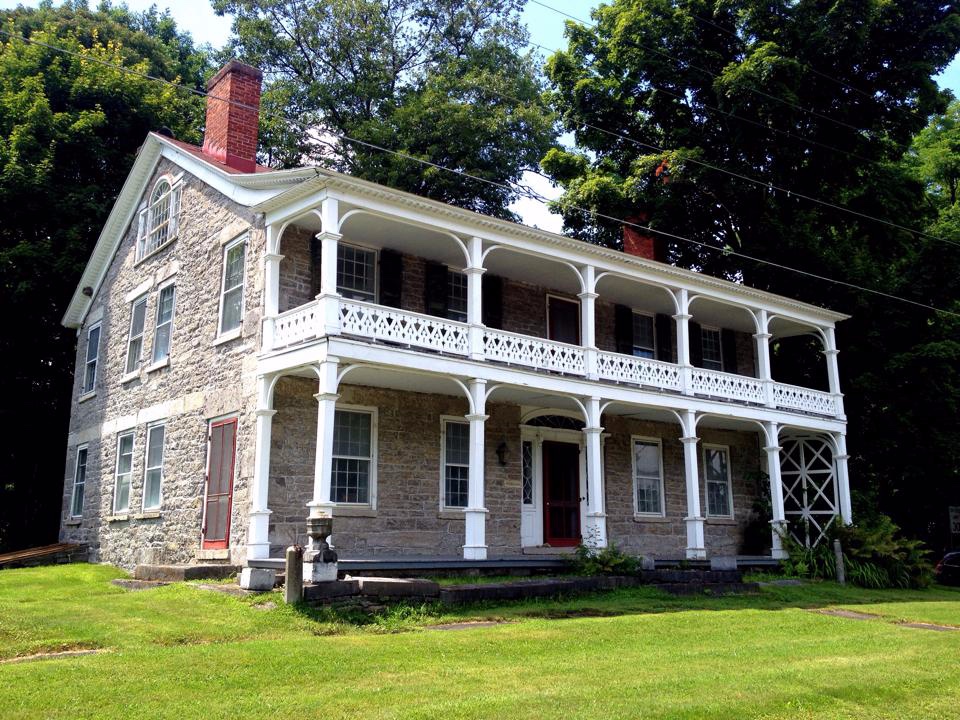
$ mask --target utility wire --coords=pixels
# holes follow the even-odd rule
[[[588,209],[569,205],[572,210],[639,230],[649,232],[720,254],[736,257],[756,263],[893,300],[942,314],[960,318],[960,313],[864,286],[811,272],[725,248],[720,248],[691,238]],[[148,73],[144,73],[91,56],[0,29],[0,35],[41,47],[85,61],[92,62],[133,76],[167,85],[175,89],[187,91],[197,96],[220,101],[245,109],[260,112],[258,107],[189,87]],[[330,135],[344,141],[393,155],[465,178],[514,192],[520,189],[507,184],[473,175],[464,171],[448,167],[370,142],[361,140],[333,131],[325,131]],[[549,199],[527,188],[528,197],[549,207]],[[295,123],[287,117],[274,113],[262,113],[267,117],[278,120],[295,128]]]

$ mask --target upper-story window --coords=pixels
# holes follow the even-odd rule
[[[226,245],[224,249],[224,267],[222,283],[219,333],[222,334],[237,330],[241,327],[242,321],[244,294],[246,235]]]
[[[454,270],[447,273],[448,291],[447,314],[448,319],[462,322],[466,322],[467,318],[467,276],[461,272]]]
[[[721,330],[714,328],[703,327],[701,331],[703,368],[718,370],[723,371],[723,358],[721,342]]]
[[[81,394],[85,394],[92,393],[95,389],[99,350],[99,346],[101,331],[101,327],[100,323],[94,323],[88,330],[85,364]]]
[[[181,186],[167,178],[161,178],[156,184],[150,196],[148,205],[140,214],[136,259],[138,261],[154,252],[174,239],[177,234],[177,224]]]
[[[337,290],[344,298],[372,302],[376,302],[376,264],[377,256],[376,251],[339,243],[337,257]]]
[[[656,350],[654,324],[654,316],[643,313],[634,312],[632,316],[633,326],[633,356],[652,359],[656,357]]]
[[[175,297],[175,286],[171,284],[164,287],[159,292],[157,304],[156,324],[153,342],[152,362],[156,363],[164,360],[169,356]]]
[[[143,295],[135,300],[132,305],[125,370],[126,373],[132,373],[139,368],[142,356],[147,296]]]

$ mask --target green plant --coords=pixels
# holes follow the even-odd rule
[[[613,544],[599,549],[580,544],[570,562],[575,573],[586,575],[623,575],[635,573],[639,566],[639,559],[620,550]]]

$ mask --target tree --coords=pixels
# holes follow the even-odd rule
[[[263,100],[263,148],[269,162],[282,167],[312,161],[370,180],[495,216],[513,217],[506,207],[517,197],[523,171],[535,167],[554,139],[552,115],[540,100],[541,86],[532,54],[520,52],[528,36],[518,19],[523,0],[332,0],[322,3],[305,3],[294,0],[213,0],[217,12],[234,14],[235,53],[264,70],[268,81]],[[422,165],[418,159],[483,178],[483,182]],[[384,152],[381,148],[399,151],[409,158]]]
[[[197,141],[203,115],[202,99],[166,85],[109,68],[105,62],[200,88],[210,70],[204,50],[194,46],[190,36],[179,32],[170,17],[153,9],[140,15],[105,3],[93,12],[81,1],[56,7],[46,1],[37,9],[20,8],[0,13],[0,26],[6,34],[0,47],[0,207],[4,208],[0,231],[0,305],[4,310],[4,331],[0,336],[0,372],[5,381],[5,397],[0,409],[4,441],[0,454],[4,469],[0,483],[0,548],[33,544],[55,539],[64,474],[63,446],[69,413],[76,338],[60,326],[60,320],[111,206],[148,131],[167,126],[183,139]],[[25,38],[72,51],[73,56],[26,42]]]
[[[577,151],[550,150],[541,165],[565,190],[555,206],[570,233],[585,240],[618,247],[621,225],[598,216],[646,218],[651,227],[695,239],[703,246],[671,240],[670,261],[853,313],[854,319],[838,326],[855,485],[868,490],[909,531],[924,534],[947,484],[959,480],[957,423],[956,324],[953,318],[747,260],[730,250],[957,311],[959,249],[922,234],[932,220],[932,205],[924,197],[924,186],[952,197],[954,155],[945,143],[954,115],[941,119],[941,130],[921,132],[917,153],[932,180],[923,180],[902,157],[931,114],[943,112],[950,97],[932,79],[960,50],[960,18],[956,5],[915,0],[845,2],[730,0],[617,0],[594,11],[595,26],[567,23],[568,46],[547,60],[550,99],[565,129],[574,133]],[[910,232],[798,197],[798,193],[921,231]],[[800,362],[791,373],[811,381],[809,363]],[[957,238],[943,223],[929,232]],[[796,358],[784,351],[780,367]]]

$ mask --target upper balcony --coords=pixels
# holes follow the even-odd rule
[[[268,225],[263,352],[278,355],[329,334],[424,352],[650,390],[843,419],[843,403],[838,384],[832,313],[666,265],[670,278],[659,277],[648,260],[636,268],[598,260],[586,251],[579,257],[511,242],[508,238],[467,236],[326,197],[315,211]],[[822,389],[774,381],[771,372],[771,343],[804,336],[818,338],[826,358]],[[613,253],[630,263],[637,260],[621,253]]]

